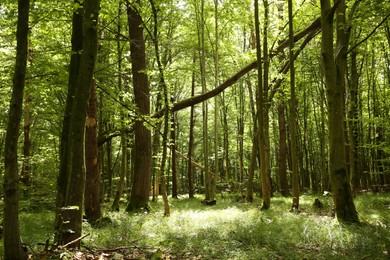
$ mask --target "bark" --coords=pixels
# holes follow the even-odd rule
[[[188,186],[189,198],[194,198],[194,171],[191,163],[192,161],[192,157],[194,149],[194,123],[195,125],[194,118],[194,106],[191,106],[190,111],[190,119],[189,134],[188,155],[188,170],[187,174],[188,178]],[[192,73],[191,93],[191,97],[195,96],[194,95],[195,89],[195,72]],[[192,63],[195,64],[196,62],[195,56]]]
[[[10,102],[6,135],[5,142],[4,166],[5,168],[3,188],[4,188],[4,215],[3,224],[4,258],[5,260],[22,259],[27,259],[27,256],[22,247],[19,222],[19,183],[18,160],[17,155],[18,149],[18,139],[22,114],[23,99],[23,95],[25,84],[27,61],[28,49],[29,16],[30,0],[18,0],[18,16],[16,38],[17,41],[15,66],[13,78],[12,94]]]
[[[261,62],[257,62],[257,71],[258,75],[257,82],[258,85],[257,90],[256,105],[258,113],[259,133],[259,144],[260,148],[259,152],[260,156],[260,166],[261,184],[262,194],[263,200],[262,209],[267,210],[270,206],[270,182],[268,172],[267,161],[267,157],[266,144],[267,146],[265,129],[266,125],[265,112],[266,110],[265,105],[265,101],[263,85],[263,67]],[[259,25],[259,13],[258,0],[255,0],[255,22],[256,42],[256,46],[257,60],[261,60],[260,30]]]
[[[172,115],[171,118],[171,142],[170,146],[171,150],[171,157],[172,181],[172,198],[178,198],[178,179],[177,172],[176,153],[173,151],[176,151],[176,130],[175,115]]]
[[[281,101],[278,105],[278,112],[279,134],[279,152],[278,163],[279,167],[278,171],[279,179],[279,189],[282,195],[284,196],[288,196],[289,194],[289,190],[287,174],[287,141],[286,126],[285,109],[285,105],[284,101]]]
[[[289,26],[289,36],[290,44],[289,48],[290,66],[290,119],[290,140],[291,150],[290,154],[291,158],[292,184],[292,210],[299,210],[299,180],[297,146],[297,110],[296,106],[295,81],[294,53],[293,52],[294,48],[293,29],[292,0],[288,0]]]
[[[59,245],[63,245],[80,237],[82,230],[82,221],[85,185],[85,129],[86,117],[91,86],[97,56],[98,36],[98,18],[100,5],[100,1],[88,0],[84,0],[84,16],[85,14],[83,25],[84,39],[79,71],[76,84],[76,88],[70,121],[69,136],[69,146],[68,151],[69,155],[69,163],[67,175],[67,186],[64,206],[62,212],[62,222],[60,228],[58,241]],[[80,246],[80,240],[70,246],[78,249]]]
[[[85,146],[86,168],[85,202],[85,214],[88,221],[92,224],[101,218],[102,216],[100,204],[100,180],[99,163],[98,156],[97,133],[96,114],[97,116],[97,107],[96,86],[94,80],[91,85],[91,92],[89,100],[88,110],[87,112]]]
[[[219,122],[218,116],[219,112],[219,100],[217,95],[214,99],[214,173],[211,179],[211,200],[214,200],[216,195],[216,185],[218,177],[219,169],[219,155],[218,157],[219,149],[219,137],[218,139],[219,134],[218,132],[219,126],[218,122]],[[215,71],[214,75],[214,79],[215,87],[218,87],[219,81],[219,29],[218,25],[219,21],[218,12],[218,0],[214,0],[214,8],[215,30],[215,44],[214,67]]]
[[[170,208],[168,200],[167,191],[167,184],[165,176],[165,166],[167,161],[168,153],[168,142],[169,134],[171,129],[170,124],[170,116],[172,116],[170,110],[170,103],[168,86],[165,82],[164,71],[161,61],[160,55],[160,51],[158,37],[158,13],[157,9],[153,0],[149,0],[152,8],[153,18],[154,22],[153,31],[153,41],[155,49],[156,59],[159,72],[159,89],[162,89],[163,93],[163,97],[165,112],[164,121],[163,140],[162,147],[163,151],[161,164],[160,169],[161,185],[161,189],[164,205],[164,216],[170,216]],[[177,189],[175,180],[173,180],[173,186]],[[177,198],[177,190],[175,195]]]
[[[351,63],[350,67],[351,73],[351,77],[349,85],[349,117],[348,124],[350,147],[349,151],[350,153],[350,178],[352,189],[354,192],[358,191],[361,187],[360,183],[361,177],[361,172],[359,168],[359,156],[358,152],[359,142],[359,121],[358,98],[358,82],[359,78],[357,66],[357,50],[351,52]]]
[[[347,173],[347,168],[345,155],[344,124],[344,90],[342,81],[341,72],[343,69],[342,59],[346,59],[346,47],[343,33],[342,31],[345,26],[343,19],[345,19],[345,2],[342,0],[337,2],[335,6],[340,5],[337,15],[338,30],[337,41],[337,56],[334,58],[333,39],[333,12],[329,0],[321,0],[321,14],[322,32],[321,49],[325,80],[327,88],[328,108],[329,150],[329,171],[331,182],[336,217],[340,220],[348,222],[358,222],[358,215],[354,204],[350,185]]]
[[[211,177],[209,170],[209,157],[208,118],[208,108],[207,101],[203,99],[202,106],[202,111],[203,135],[203,155],[205,171],[204,170],[205,190],[205,201],[213,200],[215,198],[211,198]],[[201,79],[202,93],[207,93],[206,78],[206,62],[205,57],[206,53],[205,44],[205,17],[204,4],[205,0],[201,0],[200,15],[198,22],[198,39],[199,55],[200,75]]]
[[[30,176],[31,168],[30,161],[31,151],[30,129],[31,125],[31,118],[30,103],[31,101],[30,94],[26,93],[25,95],[24,110],[24,122],[23,133],[24,137],[23,148],[23,161],[21,175],[21,180],[24,185],[23,195],[27,198],[29,197],[29,187],[31,184]]]
[[[250,99],[250,105],[253,123],[252,145],[251,154],[248,170],[248,180],[247,185],[246,200],[249,202],[253,202],[253,182],[255,169],[257,165],[256,162],[257,157],[258,153],[259,143],[258,136],[259,136],[258,132],[257,115],[255,105],[255,101],[251,83],[251,82],[248,78],[247,85],[248,83],[248,88]]]
[[[57,192],[56,201],[55,224],[54,223],[56,233],[54,241],[58,242],[59,229],[62,221],[61,214],[61,210],[65,203],[66,192],[68,179],[69,151],[69,144],[70,122],[73,103],[75,95],[77,80],[80,66],[81,52],[83,45],[83,24],[84,10],[80,0],[74,0],[74,5],[79,6],[73,13],[72,22],[72,34],[71,43],[72,47],[71,58],[69,67],[68,88],[65,110],[62,123],[62,128],[60,144],[60,159],[59,173],[57,179]]]
[[[130,53],[132,68],[133,83],[135,103],[141,116],[145,116],[150,114],[150,102],[149,83],[147,74],[145,73],[146,67],[146,61],[145,44],[143,32],[143,22],[139,12],[126,0],[130,40]],[[140,208],[149,208],[149,196],[151,185],[151,170],[152,154],[151,147],[151,131],[144,126],[142,119],[138,118],[135,122],[134,129],[134,148],[136,152],[134,160],[134,173],[131,192],[129,202],[126,209],[128,211],[134,211]],[[140,4],[140,0],[135,3]]]
[[[126,128],[126,110],[125,112],[122,106],[120,111],[121,123],[121,129],[122,127],[121,136],[121,159],[119,179],[117,183],[117,188],[112,206],[111,205],[111,210],[115,211],[119,211],[120,204],[119,204],[121,196],[122,196],[125,184],[125,177],[128,171],[128,162],[127,158],[128,152],[127,148],[128,144],[128,138],[125,130]],[[118,61],[117,65],[118,73],[117,81],[119,94],[125,93],[122,82],[122,50],[120,38],[121,32],[121,24],[120,19],[118,19],[117,32],[118,32],[117,41],[117,53]],[[118,17],[120,17],[122,10],[122,4],[121,0],[118,4]],[[123,103],[123,94],[119,98],[121,103]]]

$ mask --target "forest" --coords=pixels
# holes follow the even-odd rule
[[[2,0],[0,4],[0,180],[0,241],[0,254],[5,260],[26,259],[388,259],[390,253],[390,106],[390,3],[385,0],[126,0]]]

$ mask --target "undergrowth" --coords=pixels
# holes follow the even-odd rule
[[[317,209],[312,205],[316,197],[311,195],[300,196],[300,214],[290,213],[291,198],[276,197],[272,198],[270,211],[259,211],[260,199],[255,200],[254,204],[238,202],[235,195],[226,195],[217,199],[217,205],[205,206],[200,203],[202,196],[195,199],[170,199],[171,211],[170,217],[163,217],[162,199],[151,203],[152,210],[149,214],[143,213],[131,214],[124,212],[124,204],[120,212],[104,212],[111,221],[95,229],[85,222],[83,228],[84,234],[90,234],[82,240],[82,250],[89,252],[114,252],[116,248],[120,259],[137,250],[138,256],[148,259],[295,259],[388,259],[390,252],[390,194],[372,194],[366,193],[357,195],[355,201],[361,222],[360,224],[343,224],[331,217],[331,198],[319,197],[324,204],[323,208]],[[36,253],[42,251],[46,239],[52,240],[53,212],[45,208],[41,210],[34,207],[34,211],[29,211],[27,206],[27,210],[23,210],[20,215],[23,240],[30,252]],[[70,258],[72,254],[63,254]],[[107,258],[114,255],[106,254]]]

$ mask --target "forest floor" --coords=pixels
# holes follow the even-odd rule
[[[106,221],[98,228],[93,228],[85,221],[83,228],[84,237],[80,251],[72,251],[64,249],[53,251],[49,247],[45,250],[45,241],[53,241],[53,210],[41,201],[22,201],[20,218],[22,238],[32,259],[338,259],[390,259],[390,193],[362,193],[357,195],[355,201],[361,224],[342,224],[331,216],[331,197],[318,196],[323,204],[323,208],[315,208],[313,204],[317,196],[303,194],[300,198],[300,213],[290,213],[291,198],[284,198],[276,195],[271,201],[271,209],[264,211],[259,210],[260,199],[256,199],[254,203],[247,203],[239,200],[239,195],[226,194],[218,196],[216,205],[206,206],[201,204],[201,197],[194,199],[183,198],[170,199],[171,215],[163,218],[163,206],[161,198],[156,202],[151,202],[152,211],[148,213],[124,213],[125,204],[120,212],[105,212]],[[4,250],[0,245],[0,252]]]

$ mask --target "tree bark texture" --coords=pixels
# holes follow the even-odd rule
[[[102,216],[100,204],[100,177],[98,155],[97,132],[97,126],[96,122],[97,114],[97,108],[96,85],[93,79],[91,86],[91,90],[87,114],[86,124],[85,147],[86,171],[85,199],[85,213],[87,220],[91,223],[93,223],[101,218]]]
[[[133,84],[135,101],[138,111],[141,115],[150,115],[150,100],[148,76],[145,72],[146,68],[146,61],[145,44],[143,32],[143,22],[139,12],[127,1],[127,10],[130,40],[130,53],[132,68]],[[140,119],[135,121],[134,130],[134,146],[136,153],[135,152],[134,169],[134,174],[130,198],[126,211],[133,211],[142,208],[148,208],[149,196],[151,185],[151,164],[152,160],[151,145],[151,135],[150,130],[145,127],[142,120]],[[141,1],[137,1],[138,5]]]
[[[3,186],[4,190],[4,217],[3,221],[4,231],[4,235],[3,239],[4,243],[4,260],[27,259],[27,256],[23,249],[20,236],[19,215],[19,183],[18,160],[17,151],[18,153],[18,141],[21,119],[23,113],[22,109],[23,103],[23,95],[25,84],[27,62],[28,50],[29,14],[30,4],[30,0],[18,0],[18,16],[16,38],[17,41],[15,66],[13,78],[12,94],[10,102],[5,144],[4,165],[5,169]]]
[[[61,216],[61,210],[64,206],[68,179],[69,150],[69,141],[70,123],[73,103],[76,89],[76,85],[79,71],[81,55],[81,51],[83,47],[83,24],[84,10],[80,0],[74,0],[74,4],[79,7],[73,12],[72,23],[72,36],[71,40],[72,50],[69,68],[68,85],[68,89],[66,102],[64,115],[62,123],[62,129],[60,143],[60,160],[59,173],[57,179],[57,190],[56,203],[55,222],[54,226],[56,235],[55,236],[55,241],[58,241],[59,229],[62,221]]]
[[[329,171],[336,217],[340,220],[350,222],[358,222],[358,215],[353,200],[349,179],[347,175],[347,167],[345,155],[344,122],[344,84],[339,81],[343,79],[338,74],[341,68],[341,63],[335,59],[333,45],[333,7],[332,9],[329,0],[321,0],[321,18],[322,30],[321,49],[325,80],[327,88],[328,108],[329,154]],[[339,46],[343,43],[338,39],[336,59],[346,57],[345,46]],[[335,3],[340,5],[339,8],[345,8],[345,2],[342,0]],[[345,26],[345,24],[341,25],[338,26]],[[338,35],[338,38],[343,36]]]
[[[59,244],[63,245],[80,237],[82,230],[82,220],[85,186],[85,125],[91,86],[97,54],[98,38],[98,19],[100,4],[100,0],[84,0],[84,19],[83,23],[84,39],[79,71],[76,84],[76,89],[72,109],[69,132],[69,146],[68,150],[69,162],[67,177],[67,186],[64,206],[62,212],[62,220],[59,237]],[[80,240],[70,245],[71,247],[80,248]]]

